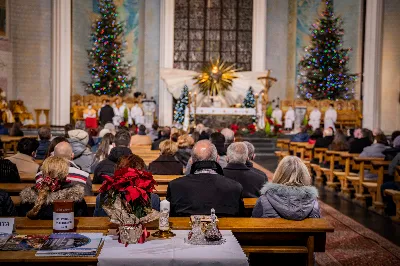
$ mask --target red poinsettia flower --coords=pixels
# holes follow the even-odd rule
[[[236,124],[232,124],[230,127],[231,130],[235,133],[239,130],[239,126]]]
[[[256,126],[253,124],[249,124],[247,127],[247,128],[250,132],[252,135],[255,131],[256,133]]]
[[[154,191],[156,183],[151,173],[149,172],[131,168],[123,168],[118,170],[114,172],[114,177],[104,176],[105,180],[102,185],[99,191],[102,193],[110,191],[117,193],[128,202],[132,203],[137,200],[148,202],[150,199],[148,195]]]

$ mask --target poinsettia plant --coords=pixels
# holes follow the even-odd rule
[[[100,193],[106,193],[106,198],[110,200],[109,204],[113,204],[117,198],[120,198],[128,213],[133,214],[139,219],[146,216],[152,211],[151,206],[151,197],[150,193],[154,191],[156,183],[151,173],[146,171],[130,168],[122,168],[114,172],[114,177],[104,176],[105,180],[100,189]]]

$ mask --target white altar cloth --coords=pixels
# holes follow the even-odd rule
[[[220,245],[213,245],[197,246],[184,243],[184,238],[186,238],[189,231],[185,230],[177,230],[173,232],[177,235],[170,239],[159,240],[159,239],[147,241],[142,244],[131,244],[126,247],[114,240],[109,236],[105,240],[104,245],[98,258],[98,266],[123,266],[127,265],[144,266],[184,265],[189,266],[194,265],[198,266],[205,265],[248,266],[248,261],[239,244],[231,231],[225,230],[220,231],[227,242]]]
[[[226,108],[206,107],[197,107],[196,110],[196,115],[201,115],[205,114],[210,115],[240,115],[255,116],[257,111],[253,108]],[[194,110],[191,110],[192,113],[194,113]]]

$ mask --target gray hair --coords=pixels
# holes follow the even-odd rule
[[[253,160],[255,152],[255,148],[253,144],[247,141],[243,141],[243,143],[247,146],[248,152],[248,156],[249,160]]]
[[[277,168],[274,174],[273,178],[272,183],[276,183],[291,186],[311,186],[311,177],[307,168],[305,164],[301,160],[301,159],[295,156],[287,156],[282,159]]]
[[[232,130],[228,128],[225,128],[221,130],[221,134],[224,135],[225,139],[225,144],[229,144],[233,143],[234,139],[234,135],[235,135],[233,131]]]
[[[86,128],[85,122],[83,121],[77,121],[75,124],[75,129],[85,130]]]
[[[207,140],[202,140],[197,142],[193,148],[192,153],[192,162],[194,163],[200,161],[217,161],[218,155],[217,150],[215,146],[211,141]]]
[[[227,155],[229,164],[230,163],[240,163],[245,164],[248,159],[248,149],[245,143],[241,142],[237,142],[230,144],[227,150]]]

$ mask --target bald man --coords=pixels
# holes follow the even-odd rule
[[[69,173],[66,179],[68,181],[72,184],[79,184],[85,186],[85,196],[93,195],[92,190],[92,182],[90,178],[88,173],[84,171],[77,165],[72,161],[74,156],[71,145],[67,142],[61,142],[55,146],[54,151],[54,156],[63,158],[69,161],[70,165],[69,169]],[[38,182],[43,178],[41,170],[36,176],[36,182]]]
[[[242,193],[243,189],[241,184],[233,180],[224,177],[222,169],[217,162],[218,155],[216,147],[208,140],[201,140],[193,147],[192,156],[193,163],[190,174],[174,180],[169,183],[167,191],[167,199],[171,204],[171,216],[184,216],[209,214],[212,208],[215,208],[217,216],[238,216],[243,213],[244,207],[242,197]]]

